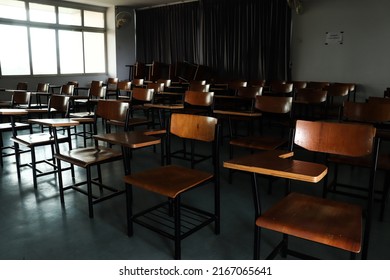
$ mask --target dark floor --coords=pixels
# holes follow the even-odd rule
[[[86,259],[96,260],[105,259],[173,259],[173,242],[135,224],[134,236],[130,238],[126,235],[125,195],[94,205],[95,219],[89,219],[86,196],[69,190],[65,196],[65,205],[61,206],[56,180],[53,175],[38,179],[38,190],[33,189],[31,170],[23,167],[21,179],[17,178],[14,157],[7,157],[1,170],[0,189],[0,259],[12,259],[16,260],[27,259],[34,260],[51,259],[55,260]],[[214,235],[212,224],[187,238],[182,243],[182,259],[211,259],[215,260],[232,259],[248,260],[252,258],[254,216],[250,180],[250,175],[235,172],[233,183],[229,184],[227,180],[228,171],[221,166],[221,235]],[[379,221],[379,205],[376,201],[369,254],[369,259],[390,259],[390,209],[388,209],[383,222]],[[350,257],[346,253],[332,248],[316,245],[291,238],[291,246],[325,259],[344,259]],[[151,147],[133,152],[132,167],[134,172],[159,165],[160,161],[159,148],[156,154]],[[282,197],[284,192],[283,181],[274,182],[272,194],[267,194],[268,179],[260,178],[263,208],[265,208]],[[116,186],[123,186],[122,178],[124,174],[122,162],[108,164],[103,168],[105,181]],[[205,207],[212,204],[211,188],[206,186],[184,195],[185,202],[202,203]],[[135,208],[139,209],[162,199],[135,188],[134,193]],[[343,180],[362,183],[366,179],[366,172],[358,169],[345,168],[342,174]],[[263,232],[262,251],[262,259],[270,252],[272,246],[276,244],[280,237],[270,232]],[[321,195],[321,186],[298,183],[293,183],[293,189]],[[221,163],[228,158],[228,146],[226,142],[221,147]],[[77,170],[77,179],[85,177],[84,170]],[[23,161],[28,161],[28,154],[23,154]],[[198,168],[206,168],[207,164],[202,162]],[[337,199],[346,199],[338,195],[330,195]],[[3,139],[8,139],[10,134],[3,134]],[[379,174],[378,181],[382,180],[383,174]],[[49,152],[41,150],[41,155]],[[65,180],[70,181],[69,175]]]

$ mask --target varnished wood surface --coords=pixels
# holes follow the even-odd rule
[[[79,122],[74,120],[71,118],[49,118],[45,119],[29,119],[28,122],[33,124],[37,124],[52,127],[58,127],[75,126],[79,125]]]
[[[180,109],[184,109],[184,105],[182,104],[157,104],[147,103],[143,105],[145,106],[143,107],[149,108],[164,109],[173,110]]]
[[[69,151],[63,151],[59,154],[55,154],[56,158],[81,167],[87,167],[93,165],[102,164],[104,163],[122,159],[122,153],[119,151],[101,146],[97,147],[91,147],[74,149]]]
[[[218,122],[217,118],[211,117],[198,115],[182,114],[178,114],[176,113],[171,115],[171,123],[170,132],[173,134],[183,138],[192,139],[209,142],[214,141],[215,137],[215,129]]]
[[[124,180],[127,184],[131,184],[137,187],[160,194],[167,197],[174,198],[178,195],[212,178],[213,174],[195,169],[192,169],[173,165],[170,165],[148,170],[131,175],[124,176]]]
[[[23,115],[27,115],[28,113],[28,111],[24,109],[16,109],[4,108],[0,108],[0,115],[8,115],[10,116],[14,115],[12,116]]]
[[[311,196],[296,193],[292,193],[273,206],[262,215],[257,218],[256,225],[265,228],[301,238],[317,242],[357,253],[359,253],[361,249],[362,233],[360,229],[362,228],[362,211],[360,206],[343,203]]]
[[[213,110],[214,115],[215,114],[222,115],[241,116],[248,117],[259,117],[263,114],[260,112],[246,111],[242,111],[224,110]]]
[[[295,144],[311,151],[342,155],[347,156],[365,156],[370,154],[373,146],[373,141],[376,131],[376,130],[373,126],[361,124],[322,122],[314,122],[298,120],[296,124],[296,130],[294,142]]]
[[[268,136],[249,136],[240,138],[234,139],[233,139],[228,143],[231,145],[243,147],[251,149],[266,150],[272,150],[276,149],[280,147],[288,142],[288,141],[289,140],[280,138]]]
[[[35,133],[33,134],[25,134],[16,136],[11,138],[12,141],[28,147],[37,146],[41,146],[54,143],[54,136],[49,133]],[[58,139],[60,142],[69,138],[65,135],[60,134],[58,135]]]
[[[103,134],[94,135],[93,137],[97,140],[107,142],[112,144],[116,144],[134,149],[148,146],[155,145],[161,143],[161,139],[145,134],[141,131],[133,131],[129,132],[123,132]]]
[[[291,152],[279,150],[273,150],[244,156],[226,161],[222,165],[227,168],[244,171],[260,174],[273,176],[283,178],[316,183],[322,180],[327,173],[328,168],[325,165],[311,162],[307,162],[288,158],[288,155],[292,155]]]

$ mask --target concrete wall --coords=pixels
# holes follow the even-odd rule
[[[376,0],[372,1],[358,0],[303,0],[304,12],[300,15],[293,14],[292,59],[292,76],[294,80],[303,80],[358,83],[357,94],[358,100],[363,100],[368,96],[382,96],[385,88],[390,86],[390,18],[388,14],[390,7],[390,0]],[[326,32],[343,32],[343,44],[333,44],[325,45]]]

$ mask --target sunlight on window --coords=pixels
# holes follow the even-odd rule
[[[105,51],[104,34],[100,33],[84,32],[85,60],[85,73],[94,73],[105,72]]]
[[[32,56],[33,74],[57,74],[57,62],[56,45],[55,30],[50,29],[36,28],[31,28],[30,30],[31,44]]]
[[[59,33],[60,71],[61,74],[80,73],[84,73],[83,65],[84,61],[83,56],[83,51],[82,32],[60,30]]]
[[[55,7],[50,5],[44,5],[40,4],[30,3],[29,7],[30,21],[40,22],[51,23],[56,23],[56,18]]]
[[[4,18],[20,20],[25,20],[27,19],[26,14],[25,3],[21,1],[6,0],[2,0],[1,2],[0,0],[0,17]]]
[[[0,63],[2,70],[2,75],[29,75],[30,73],[29,53],[28,48],[27,31],[27,27],[20,26],[0,25],[0,33],[3,38],[12,38],[12,42],[4,43],[4,42],[0,44]]]
[[[81,24],[81,10],[77,9],[59,7],[59,24],[70,25],[80,26]]]
[[[88,11],[84,11],[84,25],[86,26],[93,27],[104,28],[104,13],[98,12]]]

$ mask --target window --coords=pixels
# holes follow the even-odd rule
[[[44,75],[67,74],[102,73],[106,72],[105,25],[105,8],[69,3],[62,1],[53,1],[42,3],[38,0],[33,2],[27,1],[0,0],[0,38],[12,38],[12,43],[0,44],[0,65],[1,75]]]

